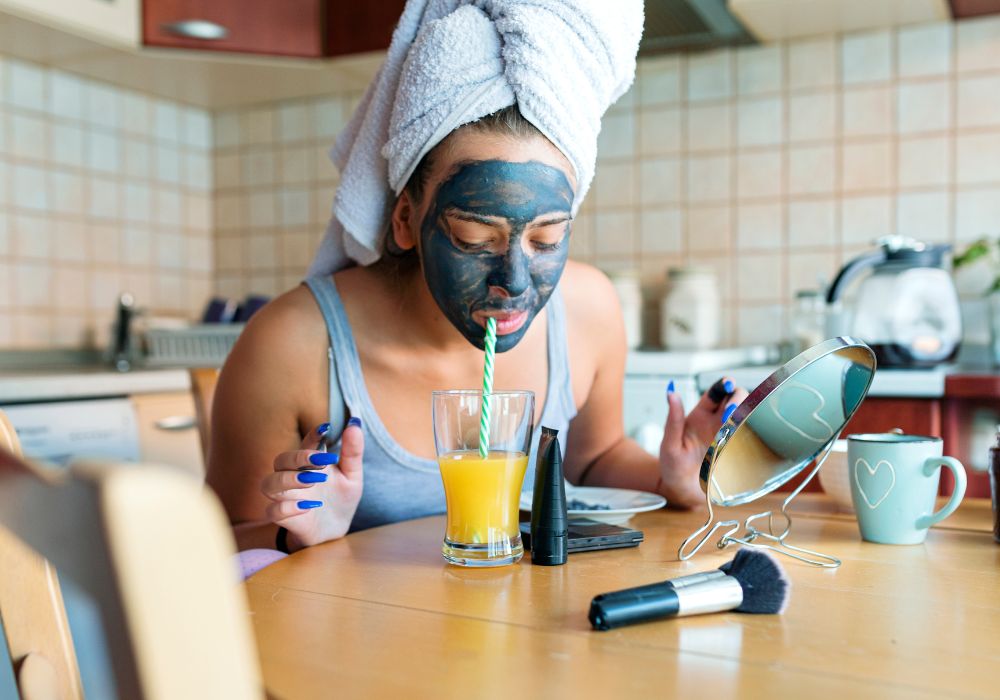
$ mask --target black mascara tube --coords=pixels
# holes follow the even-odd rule
[[[725,574],[710,576],[696,583],[676,587],[670,580],[598,595],[592,600],[588,618],[596,630],[607,630],[626,625],[666,618],[730,610],[739,606],[743,600],[743,590],[738,580]]]
[[[531,518],[531,560],[534,565],[560,565],[566,563],[568,551],[568,516],[560,445],[557,438],[558,431],[542,426],[542,434],[537,454]]]

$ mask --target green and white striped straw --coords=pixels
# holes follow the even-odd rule
[[[485,459],[489,456],[490,434],[490,396],[493,390],[493,382],[496,336],[496,319],[488,316],[486,326],[484,368],[479,443],[479,451],[481,459]]]

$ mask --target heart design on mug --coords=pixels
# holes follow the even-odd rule
[[[854,479],[859,492],[863,499],[870,509],[876,509],[889,495],[894,487],[896,479],[895,470],[892,464],[886,460],[879,460],[873,468],[864,458],[860,458],[855,462],[854,471]],[[888,468],[890,476],[890,481],[884,492],[873,502],[869,495],[862,486],[859,477],[859,467],[863,465],[867,472],[869,477],[874,477],[883,465]]]

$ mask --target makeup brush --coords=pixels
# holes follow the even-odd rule
[[[738,551],[734,559],[724,564],[716,570],[633,588],[598,595],[591,602],[589,620],[596,630],[606,630],[630,624],[673,617],[732,610],[743,613],[760,614],[774,614],[784,612],[788,602],[790,583],[779,562],[768,552],[758,549],[745,548]]]

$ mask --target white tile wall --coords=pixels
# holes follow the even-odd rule
[[[15,59],[0,57],[0,349],[82,345],[105,341],[117,295],[128,289],[149,312],[190,316],[199,312],[207,299],[213,267],[210,220],[213,183],[208,163],[212,146],[210,114]],[[194,210],[202,222],[185,222],[180,213]],[[153,291],[165,288],[171,293],[156,296]]]
[[[690,54],[639,59],[634,88],[607,114],[599,143],[597,176],[574,226],[570,254],[610,270],[639,270],[646,293],[646,339],[657,338],[656,300],[663,291],[664,270],[672,264],[702,264],[716,270],[723,296],[726,342],[745,342],[777,335],[795,291],[831,279],[843,260],[868,247],[874,238],[898,230],[932,239],[961,243],[988,232],[1000,234],[1000,143],[1000,48],[1000,21],[988,18]],[[246,291],[248,284],[295,281],[325,223],[337,175],[324,153],[348,117],[357,95],[269,105],[214,115],[215,218],[218,291]],[[254,273],[247,240],[259,235],[278,242],[275,251],[260,240]],[[308,220],[298,212],[308,190],[311,206]],[[753,283],[755,264],[768,271],[765,282]],[[275,256],[267,268],[262,250]]]
[[[794,291],[831,278],[843,260],[868,247],[874,238],[895,231],[961,245],[984,234],[1000,234],[1000,17],[976,19],[700,53],[639,59],[634,88],[605,116],[595,182],[574,224],[571,254],[609,269],[637,269],[647,294],[645,338],[657,338],[655,309],[666,267],[679,264],[705,264],[719,276],[727,343],[772,339],[780,334]],[[299,280],[324,229],[338,177],[326,153],[360,97],[357,93],[283,102],[212,114],[9,59],[0,63],[0,183],[0,266],[0,347],[74,343],[107,322],[114,295],[127,284],[157,311],[192,313],[210,290],[238,297],[250,292],[276,293]],[[29,300],[49,315],[23,313],[15,300]],[[72,304],[83,307],[84,323],[73,321]]]

